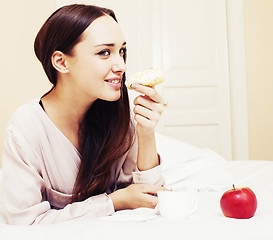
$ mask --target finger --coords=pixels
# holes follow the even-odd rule
[[[154,208],[155,208],[158,203],[158,198],[159,197],[148,194],[143,194],[143,202],[145,206],[143,207]]]
[[[157,104],[148,97],[146,96],[140,96],[136,97],[133,103],[135,104],[133,105],[141,105],[151,110],[155,108],[155,104]]]
[[[163,113],[165,108],[163,104],[159,103],[157,103],[152,100],[147,96],[139,96],[135,98],[134,103],[136,105],[140,105],[149,109],[153,111],[156,111],[161,114],[162,113]]]
[[[136,105],[133,110],[134,113],[142,116],[143,117],[147,118],[147,119],[151,120],[153,114],[152,111],[140,105]]]
[[[155,89],[151,87],[138,84],[133,84],[133,86],[132,86],[134,90],[145,95],[149,97],[154,101],[158,103],[163,103],[163,100],[161,96]]]
[[[158,191],[163,191],[165,190],[164,186],[151,185],[147,184],[143,184],[144,189],[143,190],[144,193],[153,194],[157,194]]]
[[[133,110],[134,113],[142,116],[150,120],[157,121],[159,121],[160,117],[160,114],[158,112],[154,111],[152,111],[149,109],[140,105],[136,105]]]
[[[156,122],[155,122],[144,117],[138,114],[135,114],[134,118],[137,123],[141,126],[148,129],[155,129],[156,125]]]

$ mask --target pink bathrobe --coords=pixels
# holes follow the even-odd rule
[[[52,122],[39,104],[39,99],[30,102],[19,108],[12,116],[6,130],[2,163],[3,167],[5,205],[7,218],[10,224],[56,223],[79,218],[107,216],[114,213],[114,208],[111,199],[106,193],[88,198],[84,201],[70,204],[73,188],[77,175],[80,163],[80,155],[77,149],[73,145]],[[114,164],[109,185],[111,190],[116,189],[119,184],[134,183],[145,183],[157,185],[165,184],[162,174],[161,165],[146,171],[138,171],[136,166],[137,156],[137,141],[132,148]]]

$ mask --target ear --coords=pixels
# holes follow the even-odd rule
[[[54,68],[58,71],[62,73],[67,73],[69,71],[67,66],[66,61],[65,54],[60,51],[56,50],[56,52],[55,50],[51,57],[51,61]]]

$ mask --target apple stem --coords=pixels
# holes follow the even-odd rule
[[[235,192],[235,187],[233,183],[233,188]]]

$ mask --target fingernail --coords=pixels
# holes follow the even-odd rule
[[[130,88],[135,89],[136,87],[136,85],[132,83],[131,85],[130,83]]]

